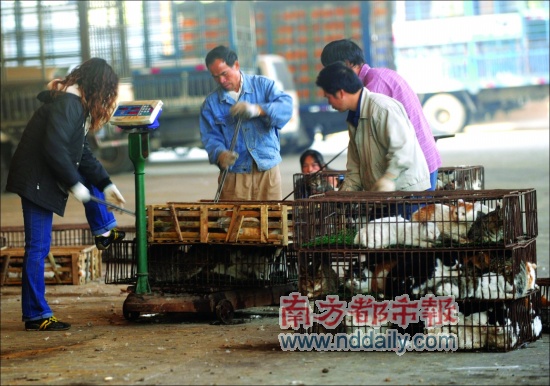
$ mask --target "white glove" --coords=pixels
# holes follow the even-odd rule
[[[387,173],[377,181],[374,185],[372,189],[374,191],[387,192],[391,192],[396,190],[396,184],[395,182],[396,176],[390,173]]]
[[[223,170],[224,170],[235,164],[236,160],[237,160],[239,155],[235,152],[226,150],[221,152],[218,158],[218,164],[222,171]]]
[[[239,102],[231,107],[230,112],[232,116],[236,117],[240,117],[244,119],[249,119],[254,118],[259,116],[261,111],[259,105],[246,102]]]
[[[74,196],[77,200],[83,203],[87,203],[91,198],[89,190],[81,183],[79,181],[77,184],[73,185],[70,189],[70,191]]]
[[[105,196],[106,201],[122,208],[124,207],[125,200],[119,191],[114,184],[110,184],[104,188],[103,192]]]

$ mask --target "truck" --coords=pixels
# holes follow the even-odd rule
[[[285,58],[275,54],[257,54],[253,8],[250,2],[192,2],[142,1],[137,8],[134,2],[69,2],[56,4],[44,3],[28,4],[16,1],[3,6],[2,41],[2,172],[2,192],[4,187],[11,157],[28,119],[39,105],[36,96],[53,77],[63,77],[75,63],[75,58],[104,57],[115,69],[121,79],[118,100],[159,99],[163,101],[163,111],[159,120],[161,129],[151,134],[149,150],[201,147],[199,124],[200,107],[206,96],[217,86],[204,65],[204,59],[208,50],[223,43],[237,51],[242,72],[264,75],[272,79],[293,98],[293,116],[280,133],[281,149],[284,154],[308,148],[312,141],[304,130],[300,120],[300,106],[293,79]],[[88,139],[96,156],[111,174],[133,170],[128,155],[127,132],[107,123],[100,131]],[[25,18],[35,18],[37,23],[24,23]],[[64,23],[63,20],[78,20],[80,23]]]
[[[257,45],[259,52],[275,53],[285,57],[294,75],[301,108],[301,119],[309,135],[326,135],[346,129],[345,117],[333,111],[327,104],[314,82],[321,67],[320,57],[323,47],[332,40],[350,38],[363,48],[366,61],[371,67],[384,67],[396,70],[412,87],[418,95],[428,121],[434,134],[449,135],[462,131],[466,125],[492,118],[498,112],[520,108],[528,101],[549,98],[549,3],[525,1],[462,1],[452,2],[430,1],[353,1],[346,2],[326,1],[316,2],[304,1],[282,2],[267,1],[255,3]]]
[[[37,98],[39,92],[45,90],[48,82],[56,78],[62,78],[70,71],[71,67],[44,67],[31,66],[27,67],[4,67],[1,94],[1,142],[1,187],[3,192],[5,187],[11,158],[18,144],[28,120],[41,103]],[[127,137],[121,129],[107,123],[97,134],[88,136],[88,141],[94,153],[110,173],[114,173],[131,170],[132,164],[128,154],[128,144]],[[134,98],[130,82],[121,81],[119,85],[119,100],[133,100]]]
[[[136,99],[159,99],[163,101],[163,112],[159,119],[161,129],[151,134],[151,150],[184,147],[202,147],[199,128],[200,107],[206,96],[218,86],[203,63],[204,59],[209,50],[219,45],[225,45],[234,49],[238,55],[241,70],[246,73],[263,75],[272,79],[293,98],[293,114],[291,119],[280,131],[281,153],[295,152],[308,147],[311,143],[300,122],[299,98],[296,92],[293,78],[284,57],[268,53],[257,55],[254,24],[254,10],[251,2],[161,2],[149,1],[147,5],[147,12],[143,12],[144,26],[162,26],[170,32],[158,34],[154,27],[136,32],[148,36],[149,41],[144,50],[145,63],[149,66],[135,68],[132,72],[131,79]]]
[[[346,130],[345,115],[332,109],[314,82],[321,68],[320,55],[324,46],[335,39],[351,38],[363,48],[366,61],[373,67],[393,68],[406,79],[417,93],[434,133],[451,135],[462,130],[466,125],[492,117],[497,112],[518,108],[530,100],[548,98],[549,82],[549,3],[537,1],[477,1],[473,2],[409,1],[291,1],[242,1],[190,2],[148,0],[129,2],[86,1],[26,2],[19,0],[2,4],[2,133],[2,179],[23,126],[28,119],[37,90],[43,88],[46,77],[31,86],[11,85],[5,74],[7,67],[25,67],[44,72],[48,68],[65,68],[94,56],[101,56],[111,63],[135,99],[161,99],[164,103],[160,129],[151,138],[152,149],[201,146],[198,128],[199,104],[215,85],[203,63],[206,52],[222,43],[237,50],[242,71],[274,77],[288,93],[296,92],[293,120],[281,132],[282,152],[298,151],[310,145],[315,138]],[[90,140],[97,156],[111,173],[132,170],[127,153],[127,134],[115,126],[107,125]],[[271,75],[263,63],[273,66]]]
[[[76,65],[94,56],[100,56],[108,61],[120,77],[119,90],[119,98],[124,100],[133,99],[131,84],[128,80],[129,69],[126,57],[126,38],[124,25],[120,23],[124,11],[122,2],[90,2],[86,1],[34,2],[16,1],[2,2],[1,45],[1,125],[0,137],[1,143],[1,192],[4,193],[11,157],[18,144],[26,124],[40,104],[36,97],[39,92],[46,89],[47,82],[55,78],[62,78]],[[88,136],[88,140],[97,157],[111,174],[132,169],[132,163],[128,155],[128,146],[127,135],[123,135],[122,130],[111,125],[105,125],[97,134]]]

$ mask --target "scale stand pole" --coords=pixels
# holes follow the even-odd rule
[[[149,136],[148,132],[131,132],[129,135],[129,156],[134,165],[135,183],[135,192],[136,208],[135,212],[136,218],[136,236],[137,258],[137,282],[135,292],[137,294],[150,294],[151,290],[148,279],[147,246],[146,214],[145,197],[145,185],[144,181],[145,167],[145,161],[149,154]]]

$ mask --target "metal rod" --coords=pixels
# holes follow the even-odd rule
[[[94,196],[90,196],[90,198],[91,200],[104,205],[125,213],[128,214],[129,214],[135,217],[136,215],[136,213],[123,208],[116,205],[103,200],[98,198]]]
[[[214,202],[218,202],[221,194],[228,171],[229,167],[222,172],[222,174],[215,197]],[[234,149],[239,131],[242,124],[242,117],[239,117],[237,122],[231,143],[229,151],[232,152]]]

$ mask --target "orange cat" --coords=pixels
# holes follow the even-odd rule
[[[466,243],[469,241],[467,236],[469,228],[474,220],[474,204],[459,198],[457,205],[435,204],[428,204],[412,214],[411,221],[422,222],[435,222],[440,232],[442,238],[446,238],[462,243]]]

